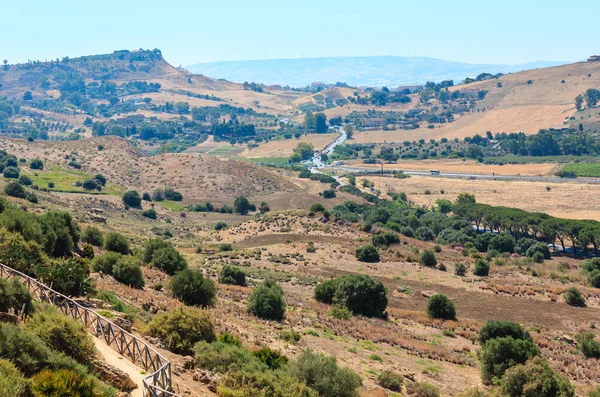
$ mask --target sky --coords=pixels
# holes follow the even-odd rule
[[[600,12],[600,0],[577,0],[572,3],[552,0],[504,0],[500,1],[458,0],[302,0],[220,0],[216,1],[196,0],[145,1],[133,0],[22,0],[6,2],[0,6],[0,59],[6,59],[11,63],[105,53],[123,49],[161,49],[166,60],[176,66],[212,61],[343,56],[397,55],[402,56],[424,56],[471,63],[517,64],[535,61],[578,61],[600,52],[600,24],[597,19]]]

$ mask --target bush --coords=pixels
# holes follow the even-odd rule
[[[384,388],[396,392],[400,392],[402,388],[403,380],[403,376],[388,370],[383,370],[379,375],[377,379],[379,385]]]
[[[132,207],[139,207],[141,204],[142,199],[137,191],[127,191],[123,196],[122,200],[124,204],[128,205]]]
[[[87,179],[82,183],[82,187],[86,190],[101,190],[102,188],[102,186],[97,180],[93,179]]]
[[[311,206],[309,211],[313,213],[317,213],[325,211],[325,210],[324,206],[318,203],[316,203]]]
[[[87,397],[97,397],[99,393],[96,386],[94,379],[75,372],[70,370],[63,369],[55,371],[43,370],[31,380],[31,389],[36,397],[50,396],[55,397],[66,397],[70,396]]]
[[[543,257],[543,259],[551,259],[551,253],[549,248],[547,244],[541,242],[531,245],[526,251],[526,256],[529,257],[533,258],[536,254],[536,253],[540,253]]]
[[[149,193],[148,192],[144,192],[142,196],[142,200],[144,201],[151,202],[152,200],[152,199]]]
[[[483,345],[488,341],[493,339],[509,337],[521,340],[532,341],[530,334],[520,325],[514,322],[499,320],[488,320],[480,330],[479,333],[479,342]]]
[[[229,243],[223,243],[219,245],[219,251],[223,252],[228,251],[233,251],[233,245]]]
[[[582,332],[577,335],[576,338],[579,342],[578,346],[579,350],[583,353],[585,357],[590,358],[600,358],[600,343],[596,341],[594,333],[590,332]]]
[[[39,170],[43,170],[44,166],[42,160],[36,158],[31,161],[30,165],[29,165],[31,169]]]
[[[509,336],[487,340],[479,352],[479,357],[481,364],[481,374],[484,384],[490,384],[503,376],[505,371],[509,368],[519,364],[523,364],[540,353],[539,348],[529,340],[515,339]]]
[[[109,251],[117,252],[125,255],[129,254],[129,243],[126,237],[118,233],[114,232],[111,232],[106,235],[105,239],[104,248]]]
[[[524,364],[515,366],[507,370],[501,381],[500,385],[503,395],[509,397],[575,397],[574,388],[565,377],[561,376],[551,369],[546,360],[537,357]]]
[[[297,332],[293,330],[286,330],[282,332],[281,331],[280,338],[281,339],[289,343],[296,343],[300,341],[301,337],[301,335]]]
[[[220,222],[216,222],[214,226],[214,229],[217,230],[217,231],[226,229],[228,227],[228,223],[223,221],[218,221]]]
[[[500,252],[514,252],[515,240],[511,235],[507,234],[502,234],[494,236],[491,240],[489,244],[488,249],[494,249]]]
[[[326,397],[335,397],[339,396],[352,397],[359,397],[357,389],[362,383],[361,379],[358,375],[348,368],[342,368],[337,365],[336,357],[326,356],[308,349],[302,351],[294,362],[289,364],[289,372],[297,379],[318,392],[319,396]]]
[[[45,237],[45,252],[55,257],[59,257],[70,256],[74,245],[78,243],[80,239],[81,232],[77,222],[72,217],[68,212],[60,211],[50,211],[39,217]]]
[[[14,181],[7,184],[4,189],[5,194],[12,197],[21,198],[26,198],[26,192],[22,185],[17,182],[14,182]]]
[[[259,361],[263,363],[271,370],[276,370],[282,367],[287,364],[288,360],[286,356],[277,351],[271,349],[267,347],[264,347],[252,353]]]
[[[16,277],[9,280],[0,278],[0,312],[8,312],[12,310],[18,313],[22,313],[26,315],[33,313],[34,309],[32,296],[28,289]]]
[[[600,397],[600,386],[599,386],[594,390],[589,392],[588,397]]]
[[[380,261],[380,257],[379,252],[376,247],[370,244],[360,247],[356,248],[355,255],[357,259],[362,262],[372,263]]]
[[[435,318],[447,320],[456,320],[456,313],[454,305],[445,295],[439,294],[435,294],[429,298],[427,306],[427,313],[430,317]]]
[[[143,262],[149,264],[152,260],[154,252],[162,248],[171,248],[173,247],[171,243],[163,240],[159,238],[149,239],[144,245],[144,248],[142,258]]]
[[[335,198],[336,196],[336,191],[333,189],[327,189],[322,192],[322,194],[323,198],[328,199]]]
[[[399,236],[395,233],[391,232],[386,232],[378,234],[372,236],[372,241],[373,245],[386,248],[391,245],[399,244],[400,240]]]
[[[219,275],[219,282],[223,284],[227,284],[245,286],[246,284],[246,275],[239,267],[226,265],[223,266]]]
[[[182,201],[183,197],[181,193],[173,190],[172,188],[166,188],[164,191],[164,195],[165,199],[173,201]]]
[[[420,255],[419,259],[419,263],[424,266],[429,267],[435,267],[437,264],[437,259],[435,253],[431,250],[424,250]]]
[[[254,361],[259,361],[245,347],[237,343],[229,343],[218,341],[213,343],[201,342],[197,343],[194,347],[194,354],[197,367],[206,369],[213,372],[222,373],[239,370]]]
[[[340,278],[333,299],[334,304],[348,308],[355,314],[361,314],[368,317],[386,317],[385,311],[387,307],[388,301],[385,288],[381,282],[377,281],[366,275],[348,275]]]
[[[82,364],[88,365],[92,362],[96,355],[96,351],[94,343],[91,337],[82,323],[66,315],[49,305],[41,305],[35,313],[26,323],[26,329],[30,331],[37,336],[48,346],[54,350],[64,353],[78,362]]]
[[[329,312],[330,315],[334,318],[342,320],[350,320],[353,318],[353,314],[347,307],[339,306],[334,306]]]
[[[204,307],[212,305],[215,299],[215,293],[216,289],[213,281],[203,276],[202,271],[198,270],[192,270],[187,268],[175,274],[171,279],[169,286],[174,296],[182,301],[187,305]]]
[[[88,261],[80,258],[70,258],[50,262],[38,268],[37,274],[39,279],[46,285],[52,285],[53,289],[66,295],[76,297],[85,295],[91,290],[90,277],[89,279],[90,271]]]
[[[473,272],[474,275],[484,277],[488,276],[490,268],[489,264],[485,259],[481,259],[481,258],[476,260],[475,265]]]
[[[158,249],[159,250],[154,251],[150,265],[170,275],[173,275],[178,272],[187,268],[187,262],[179,252],[172,246],[167,247]]]
[[[569,287],[563,294],[563,296],[565,300],[565,302],[571,306],[584,307],[586,306],[585,299],[581,294],[579,290],[575,287]]]
[[[5,359],[0,359],[0,397],[20,397],[24,396],[27,389],[28,382],[16,367],[9,361]]]
[[[15,179],[19,178],[20,174],[19,169],[15,167],[6,167],[3,172],[3,176],[6,178],[11,179]]]
[[[25,186],[29,186],[33,184],[33,182],[31,178],[29,176],[25,175],[21,175],[18,180],[18,183]]]
[[[0,262],[13,268],[34,277],[37,264],[44,263],[47,259],[40,245],[35,241],[26,241],[22,234],[9,232],[5,226],[0,229]]]
[[[54,189],[55,185],[53,181],[48,181],[48,188],[50,189]]]
[[[459,263],[455,264],[455,274],[462,277],[463,276],[465,276],[467,271],[467,268],[465,264],[461,262],[462,263]]]
[[[315,287],[314,294],[315,299],[320,302],[328,304],[332,304],[335,293],[337,288],[339,284],[339,279],[330,279],[320,283]]]
[[[142,216],[152,219],[157,219],[157,214],[156,210],[151,208],[151,209],[144,210],[142,213]]]
[[[105,177],[101,174],[96,174],[94,178],[96,180],[103,186],[105,186],[107,181],[106,177]]]
[[[412,396],[417,397],[440,397],[439,389],[433,385],[429,383],[425,382],[413,382],[407,384],[407,393]]]
[[[283,320],[286,307],[284,299],[283,291],[280,286],[271,280],[266,280],[254,290],[249,299],[247,307],[248,312],[262,319],[277,320]]]
[[[190,355],[195,344],[202,341],[212,342],[216,339],[213,326],[207,314],[199,311],[185,308],[178,308],[168,312],[159,314],[149,323],[147,331],[149,335],[159,338],[164,342],[167,349],[177,354]]]
[[[82,237],[82,241],[91,245],[99,247],[103,246],[104,242],[104,236],[102,232],[98,228],[94,226],[88,226],[84,231]]]
[[[91,244],[84,244],[82,248],[82,257],[89,259],[93,259],[95,255],[93,247]]]
[[[121,256],[119,260],[114,265],[112,271],[112,275],[118,282],[137,289],[142,289],[145,284],[140,260],[134,257],[128,256]]]
[[[122,259],[122,255],[116,252],[107,252],[94,258],[91,262],[92,270],[96,272],[101,272],[108,275],[112,275],[114,266]]]
[[[238,196],[234,201],[234,212],[238,214],[244,215],[248,214],[248,213],[250,209],[250,204],[247,198],[242,196]]]

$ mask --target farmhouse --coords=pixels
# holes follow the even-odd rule
[[[592,55],[588,60],[588,62],[600,62],[600,55]]]

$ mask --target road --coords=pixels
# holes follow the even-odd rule
[[[327,175],[331,175],[331,172],[325,172],[321,169],[327,165],[322,161],[321,155],[325,153],[328,157],[334,152],[335,147],[343,143],[348,139],[346,132],[344,132],[342,127],[338,127],[338,130],[341,134],[336,140],[329,145],[320,153],[316,155],[312,158],[303,162],[307,167],[311,173],[322,173]],[[333,178],[342,186],[347,184],[340,178],[334,175]]]

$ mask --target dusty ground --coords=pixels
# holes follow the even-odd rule
[[[241,154],[242,157],[250,158],[289,157],[293,152],[293,150],[299,143],[304,142],[312,144],[316,150],[322,150],[329,144],[335,140],[338,134],[314,134],[304,135],[299,139],[285,139],[272,141],[262,144],[257,148],[250,149],[246,148]]]
[[[392,191],[405,192],[410,200],[419,205],[432,206],[438,198],[443,198],[453,201],[457,195],[463,192],[468,192],[475,195],[477,202],[499,206],[513,207],[533,212],[542,212],[559,217],[575,219],[589,219],[600,220],[600,209],[597,204],[597,197],[600,192],[600,186],[565,182],[561,183],[554,183],[519,181],[491,181],[452,179],[418,176],[412,176],[406,179],[399,179],[383,177],[370,176],[366,178],[375,182],[375,187],[383,192]],[[431,194],[426,194],[427,189]]]

